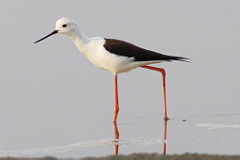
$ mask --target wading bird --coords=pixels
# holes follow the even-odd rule
[[[168,120],[167,112],[166,95],[166,74],[165,69],[148,66],[150,64],[158,63],[164,61],[178,60],[179,61],[185,61],[188,59],[183,57],[165,55],[139,47],[130,43],[124,41],[113,39],[109,39],[101,37],[95,37],[89,38],[83,34],[80,30],[77,25],[72,19],[67,17],[63,17],[56,22],[55,30],[46,36],[33,43],[37,43],[47,38],[48,37],[58,33],[67,35],[74,43],[80,52],[90,61],[98,67],[109,71],[113,73],[114,77],[114,113],[113,122],[116,123],[119,109],[118,94],[118,74],[120,73],[129,71],[138,67],[140,67],[160,72],[162,75],[163,105],[164,107],[163,115],[165,120]]]

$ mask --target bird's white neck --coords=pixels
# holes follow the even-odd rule
[[[69,37],[74,43],[80,52],[84,54],[85,53],[86,45],[89,41],[90,41],[88,37],[83,34],[80,30],[76,30],[72,33],[69,33],[68,35]]]

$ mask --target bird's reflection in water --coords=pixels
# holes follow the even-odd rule
[[[163,138],[162,153],[164,155],[166,155],[167,151],[167,146],[166,142],[167,138],[167,124],[168,126],[167,122],[169,121],[164,119],[163,124]]]
[[[118,141],[119,139],[119,133],[117,125],[117,123],[113,123],[114,131],[114,139],[117,140],[113,142],[117,144],[114,145],[114,154],[117,155],[118,155],[119,147]]]
[[[114,141],[113,139],[114,145],[114,154],[117,155],[118,155],[119,151],[119,136],[120,138],[119,129],[118,131],[117,123],[113,123],[114,137]],[[167,154],[167,146],[166,142],[167,138],[167,128],[168,122],[167,124],[168,120],[166,119],[164,119],[163,122],[163,139],[162,150],[162,154],[165,155]]]

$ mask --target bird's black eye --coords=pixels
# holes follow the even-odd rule
[[[67,24],[63,24],[62,26],[63,28],[67,27]]]

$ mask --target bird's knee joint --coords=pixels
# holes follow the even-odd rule
[[[119,112],[119,108],[115,108],[114,111],[114,113],[118,113]]]

